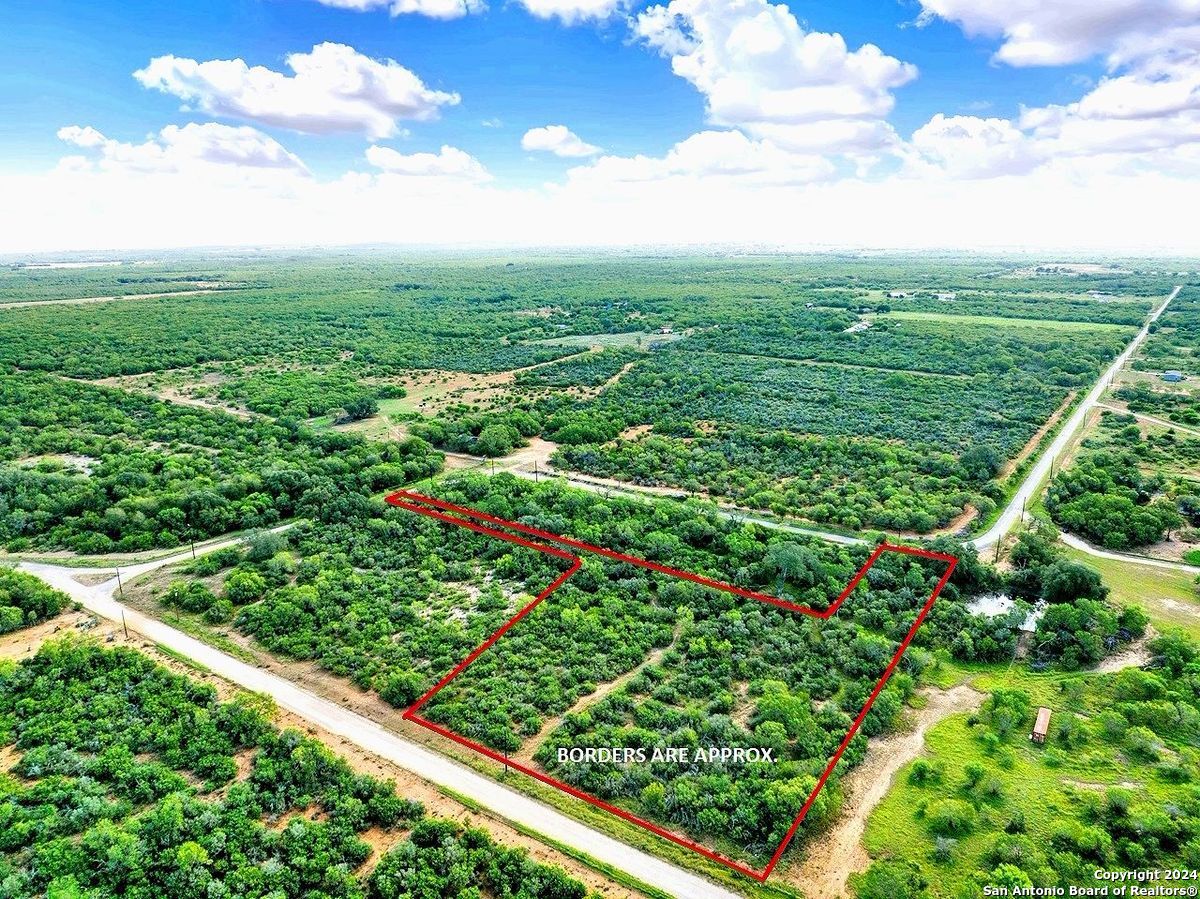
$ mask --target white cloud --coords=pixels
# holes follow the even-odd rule
[[[1200,4],[1192,0],[996,0],[920,0],[923,20],[938,17],[958,24],[968,36],[998,37],[1003,41],[996,55],[997,60],[1014,66],[1059,65],[1076,62],[1106,53],[1113,65],[1173,48],[1200,48]]]
[[[360,11],[367,11],[386,8],[393,17],[405,14],[417,14],[437,19],[446,20],[454,19],[484,11],[487,7],[483,0],[317,0],[320,4],[331,7]]]
[[[601,148],[587,143],[563,125],[549,125],[528,130],[522,138],[521,145],[524,150],[548,152],[560,157],[575,158],[594,156],[603,152]]]
[[[1097,0],[1045,3],[1038,0],[1013,0],[1002,4],[979,0],[921,0],[926,18],[936,15],[959,23],[968,34],[1002,37],[996,59],[1014,65],[1060,65],[1105,54],[1110,71],[1097,82],[1076,80],[1084,94],[1075,102],[1023,108],[1016,121],[937,116],[913,136],[913,147],[923,162],[941,166],[945,172],[979,175],[1005,174],[1039,165],[1079,179],[1102,171],[1186,171],[1200,155],[1200,0]]]
[[[606,19],[627,6],[626,0],[518,0],[529,13],[538,18],[547,19],[555,18],[568,25],[590,20],[597,21]]]
[[[459,103],[459,95],[428,89],[417,75],[390,59],[374,60],[345,45],[328,42],[314,46],[311,52],[290,54],[285,61],[294,74],[290,76],[261,66],[250,67],[242,59],[199,61],[167,55],[153,59],[133,76],[144,86],[172,94],[210,114],[308,133],[362,132],[374,139],[396,135],[399,120],[427,121],[437,117],[440,107]]]
[[[693,84],[706,98],[711,123],[736,127],[802,151],[826,148],[832,153],[872,152],[898,141],[885,119],[894,106],[893,91],[916,78],[917,68],[885,54],[871,43],[851,52],[841,35],[805,30],[786,6],[762,0],[671,0],[669,4],[650,7],[635,17],[633,29],[645,42],[670,58],[673,72]]]
[[[1069,162],[1080,172],[1107,168],[1176,171],[1194,170],[1200,150],[1200,53],[1169,60],[1154,58],[1139,63],[1128,71],[1103,78],[1076,102],[1023,109],[1016,123],[1043,157],[1062,167]]]
[[[784,248],[838,247],[1106,249],[1126,254],[1169,251],[1200,255],[1200,235],[1179,225],[1181,212],[1200,206],[1200,181],[1190,174],[1100,172],[1080,181],[1046,166],[1027,175],[970,180],[949,179],[932,170],[920,176],[827,180],[804,184],[767,184],[748,174],[679,174],[641,180],[590,177],[572,178],[556,189],[516,190],[461,180],[387,173],[351,173],[330,181],[292,175],[284,179],[277,170],[207,165],[176,173],[141,174],[126,167],[61,168],[38,176],[0,174],[0,194],[22,214],[0,217],[0,252],[44,250],[223,245],[336,245],[362,243],[652,246],[715,243]],[[223,180],[219,173],[234,167],[247,181]],[[686,172],[686,150],[667,168]]]
[[[1194,171],[1200,152],[1200,56],[1189,60],[1165,64],[1153,61],[1124,74],[1104,78],[1076,102],[1023,109],[1017,120],[937,115],[913,134],[908,161],[911,167],[933,166],[955,177],[989,177],[1027,172],[1039,167],[1053,168],[1064,176],[1082,180],[1100,171]]]
[[[65,142],[92,152],[90,156],[69,157],[67,164],[73,167],[147,174],[177,174],[195,171],[200,168],[251,169],[271,169],[294,174],[307,172],[302,162],[268,135],[246,126],[234,127],[216,123],[191,123],[181,127],[170,125],[141,144],[126,143],[110,139],[92,127],[65,126],[56,135]]]
[[[389,174],[411,177],[433,177],[481,183],[491,180],[491,176],[477,159],[460,149],[450,146],[443,146],[438,154],[428,153],[402,154],[391,148],[372,145],[366,152],[367,162]]]
[[[1006,119],[969,116],[947,116],[939,113],[913,134],[912,145],[922,161],[930,163],[952,176],[969,178],[1021,174],[1031,171],[1043,160],[1041,153],[1028,136]]]
[[[597,185],[676,180],[708,181],[733,179],[747,185],[801,184],[829,177],[834,173],[834,166],[822,156],[793,154],[780,149],[770,142],[753,140],[738,131],[703,131],[677,144],[663,157],[636,156],[632,157],[606,156],[589,165],[575,168],[568,172],[571,183]]]

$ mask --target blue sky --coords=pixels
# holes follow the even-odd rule
[[[430,0],[151,0],[0,2],[6,32],[0,59],[0,174],[14,195],[87,197],[110,235],[132,244],[157,231],[138,228],[132,210],[104,210],[112,197],[145,195],[146,203],[173,193],[213,205],[208,220],[218,221],[217,195],[236,191],[259,241],[295,239],[284,221],[353,216],[353,237],[369,236],[372,215],[382,239],[410,240],[427,232],[429,220],[384,228],[379,218],[398,204],[413,214],[451,195],[457,219],[441,215],[446,237],[466,233],[464,221],[479,222],[472,241],[502,230],[534,242],[557,231],[546,220],[608,223],[578,235],[612,243],[649,208],[663,213],[653,232],[699,242],[706,234],[681,220],[764,219],[763,233],[800,244],[827,235],[784,216],[781,196],[810,208],[839,210],[849,203],[930,208],[913,232],[932,245],[957,236],[937,223],[966,195],[1003,206],[1004,222],[988,239],[1026,241],[1028,205],[1056,195],[1067,207],[1103,181],[1125,197],[1178,196],[1178,179],[1194,188],[1200,123],[1200,16],[1186,0],[1095,0],[1085,8],[1072,0],[795,0],[787,5],[764,0]],[[1044,224],[1043,244],[1055,234],[1101,236],[1092,211]],[[328,82],[341,68],[391,86],[347,98]],[[295,59],[320,71],[315,84],[296,77]],[[738,233],[713,227],[708,240],[732,240]],[[83,223],[70,241],[91,242]],[[24,236],[0,234],[0,250]],[[855,222],[845,220],[845,238],[855,240]],[[156,75],[134,78],[156,59]],[[389,5],[418,10],[391,15]]]
[[[410,137],[387,144],[407,151],[435,151],[446,142],[474,154],[496,174],[523,183],[555,177],[568,163],[522,152],[519,139],[526,129],[562,121],[584,139],[619,155],[658,154],[704,127],[704,98],[685,81],[673,75],[668,61],[632,39],[622,19],[570,27],[532,16],[516,3],[496,3],[485,13],[449,21],[330,8],[308,0],[178,0],[170,4],[140,0],[112,3],[78,0],[44,0],[38,3],[7,3],[5,51],[0,58],[0,94],[9,113],[0,120],[0,157],[8,169],[39,169],[53,164],[64,152],[55,132],[64,125],[87,124],[118,140],[136,140],[168,124],[194,121],[177,98],[145,90],[131,75],[153,57],[168,54],[200,60],[241,58],[250,64],[282,69],[285,56],[328,40],[346,44],[370,57],[396,59],[433,87],[460,93],[463,101],[435,122],[410,126]],[[910,27],[919,10],[913,4],[875,0],[792,3],[792,12],[813,30],[841,32],[851,47],[873,42],[887,53],[917,65],[921,76],[897,92],[893,124],[907,135],[939,111],[1015,115],[1019,104],[1038,106],[1072,99],[1078,92],[1078,77],[1098,77],[1099,62],[1067,67],[1013,69],[989,61],[998,41],[968,39],[953,24],[937,21],[923,28]],[[303,158],[316,173],[334,174],[362,155],[362,136],[311,137],[265,128]],[[484,127],[484,120],[499,120],[501,127]]]

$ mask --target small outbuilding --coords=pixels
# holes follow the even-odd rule
[[[1167,370],[1161,375],[1161,379],[1166,382],[1180,382],[1185,378],[1180,370]]]
[[[1051,709],[1047,707],[1040,707],[1037,716],[1033,730],[1030,735],[1031,742],[1040,744],[1044,744],[1048,734],[1051,715]]]
[[[910,295],[906,292],[897,290],[893,290],[888,292],[887,297],[893,299],[901,299],[906,298]]]

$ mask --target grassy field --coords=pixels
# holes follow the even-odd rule
[[[911,764],[898,773],[895,784],[868,822],[863,842],[873,858],[911,859],[921,866],[935,897],[973,896],[972,872],[993,868],[987,859],[988,852],[1018,811],[1024,818],[1025,835],[1034,845],[1047,846],[1057,825],[1080,816],[1086,797],[1109,787],[1135,785],[1143,797],[1160,802],[1169,800],[1174,788],[1155,778],[1150,767],[1132,762],[1117,751],[1092,744],[1077,752],[1059,754],[1031,743],[1023,732],[1014,735],[1001,750],[1003,762],[986,752],[977,729],[970,726],[967,715],[955,715],[934,726],[927,735],[924,762],[942,770],[939,783],[920,785],[910,781]],[[943,862],[933,859],[936,840],[923,818],[923,811],[937,799],[967,797],[965,768],[971,764],[982,765],[999,783],[1001,795],[980,805],[973,831],[958,836],[950,859]],[[1072,714],[1059,708],[1057,714]]]
[[[947,322],[958,324],[967,323],[1008,328],[1013,328],[1015,319],[1008,317],[962,315],[917,311],[892,311],[878,317],[883,318],[891,318],[901,320]],[[1118,324],[1042,319],[1019,319],[1021,328],[1042,328],[1056,330],[1110,330],[1123,331],[1128,330],[1128,326]]]
[[[1125,562],[1097,558],[1077,550],[1065,548],[1064,552],[1071,559],[1085,563],[1099,570],[1112,591],[1111,599],[1119,604],[1138,605],[1145,609],[1155,627],[1160,630],[1170,627],[1181,628],[1195,638],[1200,638],[1200,596],[1191,576],[1184,572]]]
[[[612,334],[603,333],[599,334],[571,335],[534,341],[530,341],[531,344],[546,346],[561,346],[578,347],[586,349],[595,346],[607,348],[626,348],[647,347],[652,343],[661,343],[670,342],[680,339],[683,335],[678,333],[664,334],[637,332],[627,332]]]

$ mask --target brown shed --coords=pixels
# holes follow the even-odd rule
[[[1033,730],[1030,735],[1030,738],[1033,742],[1041,744],[1045,742],[1048,733],[1051,714],[1051,709],[1046,707],[1040,707],[1038,711],[1037,718]]]

